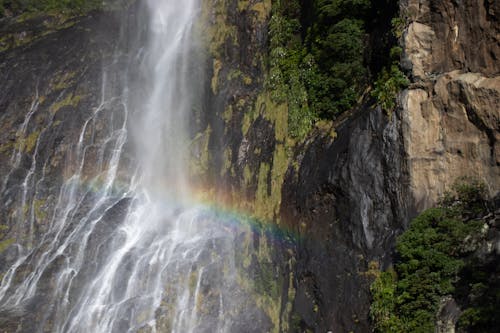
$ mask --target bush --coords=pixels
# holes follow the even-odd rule
[[[377,332],[434,332],[435,319],[440,300],[447,295],[457,295],[457,285],[475,281],[476,293],[486,289],[480,285],[486,285],[484,279],[465,279],[460,276],[468,264],[466,259],[476,248],[467,245],[466,240],[478,235],[484,223],[481,219],[469,218],[469,209],[481,201],[482,215],[487,213],[484,196],[484,185],[477,182],[472,184],[459,183],[454,186],[455,192],[447,196],[438,207],[426,210],[411,222],[408,230],[399,237],[396,244],[396,259],[395,270],[381,273],[372,285],[371,290],[373,298],[371,309],[371,316]],[[487,307],[481,311],[476,308],[465,311],[461,321],[463,325],[483,325],[477,317],[484,319],[492,307]]]
[[[296,139],[300,139],[304,138],[312,127],[316,119],[316,114],[312,112],[308,102],[308,95],[304,83],[304,73],[309,70],[303,65],[303,51],[302,42],[298,33],[300,28],[300,24],[297,18],[284,16],[285,12],[290,11],[294,3],[298,5],[295,1],[291,1],[285,4],[283,8],[278,8],[273,14],[270,24],[270,73],[267,84],[271,91],[271,96],[275,103],[288,103],[288,128],[290,136]]]
[[[408,86],[409,82],[405,75],[401,71],[398,65],[392,64],[389,71],[384,68],[380,74],[374,86],[374,90],[372,92],[372,96],[376,98],[378,103],[382,108],[385,111],[390,115],[394,109],[396,105],[396,99],[399,92],[403,89]]]
[[[381,272],[371,286],[370,290],[373,296],[373,299],[370,310],[370,316],[375,324],[375,330],[379,332],[398,333],[403,331],[403,324],[400,319],[396,314],[396,285],[397,277],[394,270],[390,270],[386,272]]]
[[[304,138],[318,118],[333,119],[341,113],[354,107],[368,83],[368,70],[364,62],[366,43],[365,23],[363,19],[370,6],[370,0],[317,0],[302,4],[297,0],[290,1],[278,1],[273,4],[273,13],[270,24],[270,72],[268,83],[273,100],[278,103],[287,103],[289,109],[288,126],[291,137],[298,139]]]

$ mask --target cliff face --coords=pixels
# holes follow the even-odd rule
[[[130,14],[130,26],[122,25],[121,15],[117,13],[97,13],[77,18],[66,18],[62,16],[37,15],[25,18],[8,18],[0,21],[5,50],[0,53],[0,80],[2,88],[0,94],[0,172],[1,176],[0,233],[0,266],[2,285],[17,284],[29,278],[38,268],[36,264],[57,236],[47,231],[53,230],[54,217],[65,213],[60,211],[61,203],[70,202],[75,193],[67,190],[75,174],[80,173],[84,190],[79,212],[73,215],[72,227],[91,209],[89,203],[97,197],[90,181],[107,170],[110,160],[109,150],[117,141],[112,138],[124,122],[123,108],[118,99],[121,90],[118,85],[126,74],[118,69],[128,62],[125,52],[116,52],[126,48],[120,36],[139,30],[132,28],[133,10]],[[52,310],[58,301],[51,298],[57,288],[56,273],[66,262],[60,255],[46,266],[47,272],[40,281],[40,285],[31,301],[14,310],[0,309],[0,325],[5,332],[17,332],[53,331],[52,324],[56,315]],[[128,203],[124,201],[116,204],[106,217],[107,225],[94,240],[94,251],[87,256],[96,262],[100,259],[96,242],[115,227]],[[16,266],[17,258],[29,257],[20,268]],[[14,275],[8,275],[8,269],[16,267]],[[84,157],[78,156],[84,147]],[[103,77],[103,70],[109,75]]]
[[[284,195],[282,213],[286,220],[291,222],[302,236],[296,247],[297,262],[295,274],[296,278],[297,296],[294,303],[296,312],[302,319],[301,327],[308,327],[317,331],[370,331],[368,320],[369,298],[370,270],[391,261],[391,249],[395,236],[403,229],[408,217],[405,165],[400,130],[401,122],[394,116],[391,121],[378,109],[366,108],[337,128],[337,138],[333,141],[317,135],[305,148],[300,157],[300,166],[298,170],[289,169],[283,190]]]
[[[500,187],[499,112],[500,96],[498,22],[499,4],[495,1],[401,1],[401,10],[408,24],[402,39],[404,49],[403,64],[413,82],[400,96],[400,106],[390,118],[378,108],[368,104],[361,106],[342,122],[317,126],[303,142],[294,142],[288,136],[288,105],[273,102],[266,84],[268,73],[268,34],[272,5],[270,0],[216,0],[203,2],[201,34],[207,47],[206,61],[199,65],[206,89],[204,101],[192,114],[191,172],[204,197],[230,206],[258,225],[238,235],[236,266],[245,272],[244,279],[254,292],[254,300],[245,307],[252,308],[234,328],[240,331],[326,332],[369,332],[369,285],[373,277],[370,270],[390,264],[395,239],[415,213],[431,205],[461,176],[474,176],[484,181],[493,195]],[[131,60],[116,56],[116,49],[131,47],[116,37],[140,29],[132,24],[126,32],[116,15],[97,14],[51,27],[50,20],[19,22],[3,21],[0,30],[5,38],[0,40],[0,113],[0,173],[3,178],[0,238],[0,266],[3,273],[14,263],[16,252],[15,242],[31,242],[43,236],[48,215],[52,213],[60,185],[74,170],[72,151],[80,139],[80,132],[91,143],[83,170],[91,179],[105,152],[106,133],[120,122],[120,106],[113,104],[113,93],[119,91],[120,73],[112,67]],[[6,327],[17,330],[20,315],[25,332],[39,319],[50,321],[40,309],[28,318],[24,313],[0,315]],[[102,68],[108,66],[109,100],[87,130],[81,131],[92,111],[102,107]],[[163,313],[168,313],[168,304],[164,304],[158,315],[159,330],[168,329]],[[34,267],[26,267],[15,278],[21,281]],[[43,288],[54,288],[49,277]],[[129,19],[134,22],[132,8]]]
[[[40,237],[47,228],[44,224],[51,213],[57,197],[55,191],[77,166],[72,163],[75,157],[72,153],[79,141],[79,136],[84,123],[100,105],[102,81],[101,76],[103,67],[109,65],[117,43],[111,42],[120,32],[119,18],[112,16],[97,15],[65,21],[66,26],[51,30],[46,27],[53,22],[53,17],[38,17],[22,22],[8,19],[1,22],[2,30],[14,43],[0,55],[0,68],[2,87],[0,95],[1,122],[0,169],[2,176],[2,235],[25,237],[24,241]],[[88,152],[88,162],[82,166],[85,173],[89,175],[98,172],[94,168],[99,157],[98,147],[110,126],[102,115],[95,118],[95,122],[84,135],[89,138],[93,132],[95,144]],[[117,105],[108,105],[107,110],[111,113],[119,112]]]
[[[268,50],[268,26],[272,7],[268,1],[252,1],[244,4],[227,0],[214,3],[206,18],[218,33],[209,38],[212,59],[208,115],[200,131],[209,136],[207,165],[205,169],[220,190],[221,199],[263,221],[270,221],[288,236],[288,245],[274,244],[272,251],[275,255],[271,260],[275,276],[284,277],[285,285],[279,279],[275,281],[283,298],[275,303],[282,314],[274,326],[281,331],[369,331],[369,285],[372,278],[369,270],[391,262],[391,249],[395,237],[404,227],[408,220],[409,200],[400,113],[390,119],[379,109],[364,104],[342,123],[318,126],[303,144],[292,142],[288,137],[288,105],[274,103],[266,86]],[[262,273],[257,265],[256,275]]]
[[[500,116],[500,67],[498,61],[500,50],[498,36],[499,26],[498,15],[500,7],[497,1],[486,1],[479,3],[472,1],[456,2],[402,1],[401,10],[409,25],[403,37],[404,53],[403,63],[411,74],[412,85],[402,96],[403,134],[410,176],[410,184],[416,207],[420,210],[434,204],[438,198],[459,177],[472,176],[485,181],[492,195],[499,190],[500,182],[499,136]]]
[[[117,148],[128,115],[122,101],[142,92],[129,90],[130,96],[124,96],[124,83],[132,80],[139,88],[144,79],[139,72],[136,53],[144,42],[143,27],[138,25],[138,8],[132,6],[128,11],[109,13],[96,12],[79,18],[39,15],[3,19],[0,23],[2,34],[0,57],[2,90],[0,94],[1,117],[0,152],[0,173],[2,180],[0,214],[0,275],[6,278],[5,285],[17,285],[32,278],[37,269],[44,272],[30,298],[15,308],[0,306],[0,326],[7,332],[54,331],[53,325],[62,314],[56,310],[65,298],[57,296],[57,277],[67,262],[60,252],[42,268],[36,266],[57,237],[52,231],[54,220],[62,215],[66,224],[58,235],[71,235],[79,222],[92,214],[92,202],[99,198],[99,191],[112,163],[113,151],[123,150],[116,172],[116,183],[128,182],[135,163],[131,157],[132,148],[129,141]],[[244,162],[237,163],[237,157],[259,167],[262,159],[268,169],[275,151],[284,152],[275,146],[274,120],[257,116],[254,124],[246,120],[252,143],[245,151],[256,158],[231,153],[228,147],[239,149],[244,113],[252,109],[262,87],[264,62],[254,51],[265,52],[270,3],[246,4],[248,9],[237,2],[205,2],[202,15],[209,24],[195,29],[207,39],[207,47],[211,56],[207,64],[201,60],[192,74],[199,81],[206,82],[207,93],[203,105],[196,105],[192,117],[192,152],[194,157],[190,167],[194,179],[206,193],[213,195],[217,184],[230,184],[237,170],[243,176]],[[253,218],[243,216],[234,219],[243,227],[235,227],[233,233],[237,243],[230,245],[234,252],[226,253],[226,261],[234,264],[240,272],[237,279],[228,271],[235,286],[222,285],[216,275],[207,277],[202,292],[207,307],[200,313],[205,331],[213,331],[221,290],[236,295],[235,300],[244,299],[246,303],[235,306],[230,331],[289,331],[288,319],[293,298],[293,276],[287,236],[281,236],[271,223],[254,222]],[[72,301],[79,295],[78,286],[91,276],[105,256],[106,246],[99,245],[109,242],[131,205],[130,197],[117,201],[111,200],[100,225],[91,235],[84,259],[90,262],[74,281],[76,287],[69,297]],[[171,295],[166,297],[156,315],[157,330],[169,332],[172,324]],[[262,204],[260,213],[270,217],[279,207],[278,200],[271,209]],[[262,176],[259,181],[262,203],[268,197]],[[239,102],[234,118],[228,103]],[[16,288],[7,288],[6,298],[11,297]],[[75,207],[71,202],[75,196],[82,198]],[[17,258],[27,258],[19,267]],[[259,140],[264,137],[268,140],[264,145]],[[218,193],[222,199],[226,190]]]

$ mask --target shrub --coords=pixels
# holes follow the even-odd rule
[[[467,240],[475,237],[484,224],[482,220],[468,217],[469,208],[479,202],[483,203],[481,207],[483,216],[486,212],[484,184],[476,183],[468,184],[459,183],[454,186],[455,192],[447,196],[438,207],[426,210],[412,221],[407,231],[398,238],[396,245],[396,262],[394,271],[382,272],[372,285],[371,290],[373,299],[371,307],[371,316],[377,332],[434,332],[435,319],[440,300],[446,295],[457,295],[457,285],[469,285],[471,281],[475,281],[473,292],[480,293],[486,284],[483,278],[469,279],[461,278],[462,273],[468,264],[466,259],[476,248],[467,245]],[[484,327],[484,318],[488,318],[490,307],[480,308],[475,307],[465,312],[461,321],[462,325],[477,326]],[[475,273],[482,270],[473,270]]]
[[[397,64],[393,64],[388,71],[386,68],[383,69],[374,85],[374,89],[372,92],[372,96],[376,98],[378,104],[390,115],[394,109],[396,105],[396,99],[399,92],[402,89],[408,86],[409,82],[405,75],[402,73]]]

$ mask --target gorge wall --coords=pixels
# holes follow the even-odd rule
[[[464,2],[402,1],[401,10],[409,25],[403,37],[404,53],[403,64],[411,74],[412,83],[409,89],[402,94],[403,135],[405,140],[412,191],[416,206],[420,210],[433,204],[458,177],[475,176],[486,183],[491,194],[498,192],[500,175],[498,142],[499,136],[500,69],[498,61],[500,50],[498,35],[499,28],[498,15],[500,7],[496,1]]]
[[[415,214],[432,205],[463,175],[483,180],[493,196],[500,189],[499,147],[500,87],[499,2],[402,0],[399,5],[405,28],[400,41],[403,47],[402,64],[412,83],[400,94],[397,110],[389,117],[367,97],[355,110],[335,122],[321,122],[313,128],[303,141],[291,139],[288,127],[288,104],[274,102],[266,82],[269,73],[269,27],[273,6],[272,0],[208,0],[202,2],[200,34],[207,48],[197,74],[205,83],[204,102],[193,110],[190,172],[203,200],[209,198],[244,215],[251,224],[252,237],[242,232],[237,239],[241,256],[235,259],[249,281],[256,281],[253,305],[238,331],[259,331],[243,324],[255,322],[272,332],[369,332],[370,285],[374,270],[391,265],[395,239]],[[107,82],[118,82],[120,74],[112,66],[127,60],[116,56],[116,49],[127,49],[140,41],[116,38],[131,31],[138,31],[133,6],[123,13],[94,13],[80,18],[36,17],[25,21],[8,18],[0,21],[0,113],[0,173],[2,177],[0,247],[0,273],[4,273],[16,259],[16,242],[28,243],[43,236],[48,216],[56,203],[58,188],[71,168],[71,150],[78,138],[79,129],[91,110],[99,107],[101,97],[102,67],[109,67]],[[119,118],[119,106],[110,103],[86,135],[95,138],[83,171],[90,179],[104,152],[99,149],[107,138],[104,134]],[[33,311],[33,316],[22,313],[0,313],[0,321],[7,331],[16,331],[20,320],[35,325],[44,311]],[[53,288],[49,278],[43,288]],[[24,267],[25,274],[35,268]],[[110,123],[110,114],[117,114]]]
[[[257,216],[274,219],[300,237],[293,249],[295,299],[291,319],[297,330],[345,332],[369,331],[368,317],[370,272],[375,267],[385,267],[390,263],[395,238],[407,225],[411,217],[434,204],[461,177],[475,178],[486,183],[491,196],[497,194],[500,183],[498,159],[499,111],[499,81],[498,4],[492,0],[483,3],[463,2],[401,1],[400,14],[405,23],[400,42],[403,48],[402,63],[411,81],[410,86],[400,94],[398,107],[391,118],[369,103],[358,107],[347,120],[315,128],[304,142],[297,144],[287,139],[287,105],[274,105],[268,96],[262,77],[267,71],[258,60],[266,53],[266,32],[271,6],[270,2],[240,2],[218,1],[221,10],[214,13],[212,22],[223,23],[230,33],[224,40],[222,52],[214,55],[212,85],[219,124],[225,130],[212,132],[213,149],[214,177],[226,186],[225,197],[246,205]]]

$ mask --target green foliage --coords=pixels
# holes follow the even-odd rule
[[[284,8],[280,8],[273,13],[270,24],[271,45],[270,58],[270,75],[268,83],[273,101],[277,103],[287,103],[288,107],[288,126],[290,137],[301,139],[308,133],[316,119],[316,115],[309,109],[307,92],[302,78],[304,70],[302,64],[303,50],[300,38],[297,33],[300,27],[300,23],[297,19],[284,16],[285,9],[289,9],[294,3],[297,5],[296,1],[290,1]]]
[[[277,103],[286,103],[289,109],[288,118],[289,133],[293,138],[300,139],[306,135],[318,119],[334,119],[344,112],[350,110],[358,104],[368,87],[373,84],[371,71],[379,71],[384,65],[388,68],[380,74],[374,94],[385,109],[393,109],[396,95],[408,82],[397,66],[402,50],[398,47],[387,47],[395,43],[395,39],[390,33],[391,26],[389,20],[397,9],[396,5],[389,0],[382,2],[367,0],[314,0],[310,1],[288,0],[278,0],[273,2],[273,13],[270,24],[270,73],[268,83],[273,101]],[[394,67],[386,66],[393,61]],[[376,37],[370,38],[372,31]]]
[[[484,276],[480,277],[476,276],[471,276],[467,281],[472,290],[468,290],[471,294],[469,307],[464,310],[459,319],[458,324],[460,331],[475,333],[493,333],[498,332],[498,327],[500,327],[500,319],[498,315],[498,310],[500,307],[500,284],[498,280],[494,283],[489,281],[491,274],[481,274]],[[474,267],[477,271],[485,273],[485,267]],[[497,262],[497,267],[500,263]],[[482,281],[478,283],[475,282]]]
[[[364,56],[366,45],[365,21],[366,15],[371,6],[370,1],[362,0],[318,0],[313,2],[314,22],[310,28],[306,37],[306,49],[311,56],[308,60],[311,70],[305,78],[311,108],[321,117],[330,119],[347,110],[351,109],[356,103],[368,83],[368,70],[364,62]]]
[[[441,202],[441,205],[456,209],[465,213],[472,214],[477,214],[485,209],[485,198],[487,194],[487,190],[485,184],[474,178],[460,178],[453,186],[451,192],[447,192]]]
[[[460,280],[456,287],[457,291],[455,298],[460,301],[460,305],[464,310],[459,319],[458,324],[459,331],[474,333],[491,333],[498,332],[498,327],[500,327],[500,316],[498,316],[498,309],[500,309],[500,256],[497,255],[489,260],[479,260],[473,257],[467,260],[466,265],[460,274]]]
[[[323,118],[333,118],[342,112],[353,107],[366,85],[367,69],[363,66],[364,38],[363,21],[345,18],[331,26],[327,34],[315,39],[311,49],[312,60],[317,64],[306,79],[310,100],[311,107]]]
[[[373,296],[373,299],[370,310],[370,315],[374,322],[376,331],[381,332],[394,333],[403,332],[403,324],[400,319],[396,314],[396,284],[397,278],[395,270],[389,270],[385,272],[381,272],[371,286],[370,290]]]
[[[383,68],[374,85],[374,89],[371,94],[376,98],[379,105],[390,115],[396,106],[396,99],[399,92],[409,85],[409,81],[399,68],[398,62],[394,62],[390,67],[390,69]],[[391,57],[399,57],[402,51],[398,46],[391,49]]]
[[[288,123],[290,135],[294,138],[304,138],[318,118],[331,119],[354,106],[369,83],[369,74],[364,59],[366,44],[365,20],[372,2],[365,0],[316,0],[309,4],[301,4],[311,8],[310,23],[304,22],[301,11],[307,11],[297,0],[291,1],[277,1],[273,6],[273,13],[270,24],[270,75],[268,82],[275,103],[288,103],[289,112]]]
[[[391,65],[381,70],[374,85],[374,89],[371,94],[376,98],[377,102],[382,108],[385,111],[390,115],[396,106],[396,99],[399,92],[410,84],[408,79],[401,70],[399,64],[401,55],[403,51],[401,47],[395,46],[390,49],[390,59],[393,61]],[[392,35],[398,39],[401,38],[407,23],[403,17],[398,16],[393,18],[391,21],[392,29]]]
[[[90,10],[99,9],[103,7],[103,1],[99,0],[0,0],[0,17],[5,15],[7,8],[12,14],[17,15],[27,12],[46,12],[63,11],[76,14],[86,12]]]
[[[371,307],[371,316],[377,332],[433,332],[435,319],[440,300],[447,295],[456,295],[458,282],[462,282],[460,275],[467,263],[465,259],[475,249],[468,244],[467,240],[478,234],[484,222],[469,216],[471,207],[482,207],[482,214],[486,213],[484,185],[478,183],[468,184],[460,183],[455,186],[453,195],[449,194],[439,207],[426,210],[412,221],[408,230],[399,237],[396,244],[397,260],[394,271],[382,272],[371,286],[373,301]],[[478,322],[478,308],[464,312],[463,325],[471,325]],[[482,290],[485,283],[476,279],[476,290]]]
[[[406,20],[402,17],[396,17],[392,19],[391,23],[393,28],[392,31],[394,35],[398,38],[401,38],[405,29],[407,24]]]

